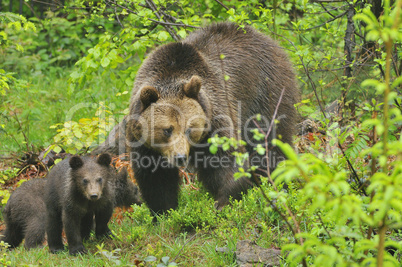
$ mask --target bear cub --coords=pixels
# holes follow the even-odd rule
[[[131,180],[128,175],[127,168],[123,167],[116,176],[115,183],[114,182],[115,188],[115,204],[114,202],[115,207],[129,207],[134,204],[141,205],[142,202],[138,188]]]
[[[45,236],[45,232],[44,221],[46,217],[46,208],[43,195],[47,180],[45,179],[32,179],[21,184],[11,195],[3,211],[3,216],[5,221],[6,227],[5,231],[2,234],[1,240],[9,244],[11,249],[17,247],[25,237],[25,247],[28,249],[38,247],[43,243]]]
[[[3,216],[5,220],[6,227],[5,231],[1,233],[2,236],[0,240],[9,244],[11,249],[17,247],[25,237],[25,244],[26,249],[35,248],[43,244],[45,236],[46,207],[44,199],[45,190],[47,179],[33,179],[25,182],[12,193],[3,211]],[[138,188],[130,179],[126,168],[122,168],[116,175],[114,180],[115,194],[114,207],[129,207],[134,204],[140,205],[142,202],[140,198],[140,194]]]
[[[48,184],[45,191],[45,200],[47,211],[46,233],[47,233],[49,249],[53,253],[63,250],[62,233],[63,227],[66,235],[70,254],[87,253],[83,243],[83,239],[88,238],[93,225],[93,221],[95,218],[95,233],[97,238],[102,237],[108,237],[113,235],[107,225],[113,213],[115,195],[113,183],[114,175],[114,170],[110,165],[111,159],[110,155],[105,153],[100,155],[98,158],[74,156],[59,163],[48,173]]]

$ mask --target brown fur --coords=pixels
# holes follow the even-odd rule
[[[163,45],[150,54],[138,71],[132,94],[127,132],[127,139],[131,142],[132,162],[134,171],[145,201],[154,212],[161,213],[168,209],[177,207],[178,181],[178,166],[187,160],[194,166],[200,180],[216,199],[218,207],[227,204],[229,197],[239,198],[250,185],[247,179],[234,180],[233,175],[237,170],[236,166],[226,167],[213,166],[214,156],[209,153],[207,140],[216,134],[229,137],[239,137],[248,141],[247,150],[251,156],[257,156],[254,149],[257,144],[249,130],[256,127],[250,119],[258,113],[267,120],[261,122],[261,128],[267,130],[282,90],[285,90],[276,119],[281,119],[276,129],[276,137],[287,143],[291,143],[294,130],[296,115],[294,104],[298,102],[299,95],[292,67],[286,55],[276,42],[250,27],[239,29],[237,25],[229,23],[219,23],[194,32],[182,42]],[[148,157],[157,163],[159,159],[166,165],[152,163],[152,166],[141,166],[135,161]],[[283,157],[277,149],[273,149],[275,162],[269,166],[272,170]],[[228,157],[234,163],[231,153],[219,150],[218,158]],[[203,156],[198,165],[195,158]]]
[[[11,195],[3,211],[6,228],[2,235],[1,240],[9,244],[11,248],[17,247],[22,241],[25,238],[24,246],[28,249],[38,247],[43,244],[45,236],[45,230],[44,223],[46,216],[46,208],[43,195],[46,184],[46,179],[32,179],[21,184]]]
[[[61,236],[63,227],[67,238],[70,254],[85,253],[86,249],[83,245],[83,239],[88,237],[93,226],[93,220],[95,217],[95,233],[97,237],[110,236],[111,232],[107,225],[113,212],[114,201],[113,170],[110,165],[111,157],[107,154],[102,154],[96,159],[89,157],[74,156],[64,160],[52,168],[48,175],[48,183],[45,193],[45,200],[47,211],[47,217],[46,230],[50,252],[54,253],[64,249]]]
[[[142,203],[140,195],[138,188],[130,179],[126,168],[122,168],[116,176],[115,183],[115,200],[114,207],[129,207],[134,204],[140,205]]]
[[[3,215],[5,220],[6,228],[2,235],[1,240],[9,244],[11,248],[17,247],[25,237],[24,245],[28,249],[38,247],[44,243],[45,236],[46,208],[44,197],[47,179],[32,179],[24,183],[12,193],[3,211]],[[114,207],[129,207],[134,204],[141,205],[140,194],[136,185],[128,177],[127,169],[123,168],[120,172],[115,175],[114,182],[115,194]]]

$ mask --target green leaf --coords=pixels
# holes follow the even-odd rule
[[[154,256],[148,256],[143,260],[146,262],[150,262],[155,261],[158,259]]]
[[[230,143],[226,142],[228,143],[224,143],[222,146],[223,151],[226,151],[230,149]]]
[[[101,62],[101,66],[104,68],[106,68],[110,63],[110,59],[107,57],[103,57],[105,58],[102,58]]]
[[[266,149],[260,144],[259,143],[255,149],[259,155],[265,155]]]
[[[288,159],[293,161],[295,162],[299,161],[298,160],[297,154],[294,151],[292,147],[288,144],[281,141],[277,139],[274,139],[272,142],[272,144],[279,147]]]
[[[63,150],[62,149],[61,147],[56,145],[57,146],[54,146],[53,150],[55,153],[59,153]]]
[[[158,37],[157,37],[159,41],[163,42],[167,40],[169,37],[170,36],[168,32],[164,31],[160,31],[162,32],[159,32]]]
[[[169,262],[170,257],[168,256],[163,256],[165,257],[161,257],[163,258],[161,259],[164,264],[167,265]]]
[[[209,148],[210,153],[212,154],[216,154],[218,150],[218,148],[215,144],[211,144]]]

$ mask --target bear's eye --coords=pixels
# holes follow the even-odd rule
[[[83,184],[86,185],[89,183],[88,179],[83,179]]]
[[[102,183],[102,178],[98,178],[97,181],[98,183]]]
[[[168,137],[170,137],[172,134],[173,130],[173,126],[172,126],[168,128],[163,130],[164,135]]]

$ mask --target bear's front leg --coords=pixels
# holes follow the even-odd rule
[[[63,222],[64,228],[68,243],[70,255],[83,254],[87,252],[83,244],[81,234],[81,223],[82,215],[73,212],[69,212],[63,211]]]
[[[113,211],[113,205],[114,204],[110,203],[105,207],[101,209],[96,211],[95,214],[96,229],[95,232],[97,238],[107,237],[110,238],[114,236],[108,226],[108,223],[112,215]]]
[[[50,207],[47,211],[46,232],[48,245],[51,252],[52,253],[56,253],[64,250],[64,246],[62,240],[62,235],[63,225],[61,212],[55,210]]]
[[[90,237],[90,233],[93,228],[93,223],[94,213],[91,211],[89,211],[81,220],[81,226],[80,230],[81,232],[81,236],[82,240],[85,240],[89,238]]]
[[[178,205],[179,181],[180,181],[179,174],[179,169],[176,167],[159,166],[163,164],[147,166],[141,166],[140,164],[132,163],[133,168],[143,199],[152,212],[156,215],[162,214],[171,209],[176,209]],[[160,162],[156,157],[154,162]]]
[[[215,207],[219,210],[229,203],[230,198],[241,200],[242,194],[247,192],[247,190],[253,186],[252,182],[245,177],[243,177],[235,181],[234,179],[234,175],[238,170],[236,165],[232,156],[218,155],[208,155],[203,158],[203,163],[196,166],[198,178],[212,195],[216,201]]]

